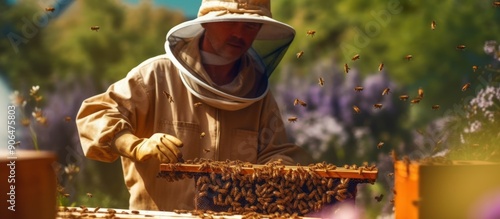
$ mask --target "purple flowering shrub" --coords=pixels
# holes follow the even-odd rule
[[[18,149],[33,149],[51,151],[57,154],[58,162],[53,164],[58,182],[59,198],[60,205],[70,205],[76,203],[91,206],[114,206],[127,208],[128,194],[123,183],[120,162],[115,162],[111,164],[95,161],[86,158],[83,153],[75,121],[78,110],[85,99],[96,94],[98,90],[90,80],[81,79],[72,82],[58,83],[53,91],[44,92],[44,104],[36,107],[26,104],[25,110],[37,109],[40,115],[32,116],[37,122],[26,123],[30,126],[23,125],[19,127],[18,138],[20,142]],[[94,194],[93,196],[99,198],[89,198],[86,193]],[[16,94],[19,103],[22,100],[20,94]],[[29,132],[31,127],[34,132]],[[36,134],[36,138],[32,137]]]
[[[401,123],[405,116],[409,105],[409,100],[405,102],[398,99],[402,89],[392,82],[385,71],[374,73],[364,78],[354,68],[346,74],[337,70],[335,64],[324,62],[316,65],[306,77],[298,75],[292,67],[284,67],[282,79],[275,87],[277,101],[281,108],[289,138],[298,145],[306,148],[316,161],[325,161],[338,164],[355,163],[360,164],[365,161],[376,162],[379,153],[387,153],[394,147],[403,146],[403,151],[406,144],[402,142],[410,133],[401,128]],[[307,106],[293,105],[296,98],[305,102]],[[296,122],[286,122],[288,117],[297,117]],[[382,95],[383,90],[390,87],[390,92],[386,95]],[[364,89],[358,92],[353,89],[359,85]],[[323,87],[318,83],[320,76],[324,81]],[[380,109],[375,108],[373,104],[383,104]],[[381,148],[376,148],[380,141],[385,143]],[[359,112],[354,111],[353,106],[359,107]]]
[[[466,159],[481,160],[500,161],[500,147],[498,143],[500,139],[500,48],[496,41],[486,41],[484,47],[484,52],[492,58],[490,64],[484,66],[482,71],[477,74],[483,83],[477,85],[474,96],[464,99],[459,110],[448,116],[448,121],[445,127],[449,134],[449,157],[453,159]]]

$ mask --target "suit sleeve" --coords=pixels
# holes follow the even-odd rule
[[[113,84],[103,93],[89,98],[83,101],[82,105],[77,115],[76,122],[83,151],[86,157],[96,160],[106,162],[113,162],[120,156],[117,151],[111,145],[116,135],[122,130],[127,129],[134,133],[137,128],[143,125],[138,121],[144,121],[148,114],[147,112],[149,108],[150,97],[138,68],[135,68],[123,79]]]

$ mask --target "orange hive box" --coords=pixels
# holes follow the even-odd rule
[[[423,164],[416,162],[411,162],[408,164],[402,161],[396,161],[395,166],[395,209],[396,219],[439,218],[451,218],[455,219],[468,218],[480,218],[481,214],[488,210],[482,205],[488,197],[496,194],[498,201],[500,198],[500,164],[496,163],[480,161],[455,161],[451,164]],[[497,208],[500,203],[497,203]]]

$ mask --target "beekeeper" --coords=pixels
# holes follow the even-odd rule
[[[194,180],[188,179],[172,182],[157,177],[160,163],[170,163],[197,158],[217,160],[238,160],[261,164],[279,159],[290,165],[303,161],[299,157],[305,155],[300,147],[288,142],[279,108],[269,89],[268,78],[280,61],[295,36],[295,31],[291,26],[272,19],[269,0],[202,0],[197,19],[178,24],[167,33],[165,46],[166,54],[150,58],[131,70],[126,77],[111,85],[106,92],[86,99],[82,104],[76,120],[83,150],[87,158],[110,163],[121,157],[125,182],[130,194],[130,209],[157,210],[194,209]]]

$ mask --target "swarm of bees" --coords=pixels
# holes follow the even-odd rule
[[[157,176],[172,181],[187,178],[194,178],[196,191],[195,196],[198,210],[212,211],[226,214],[240,214],[244,215],[249,213],[270,214],[295,214],[299,216],[318,211],[325,205],[355,199],[356,185],[360,183],[371,183],[374,179],[363,177],[363,174],[378,170],[374,165],[370,165],[366,162],[359,166],[355,165],[345,165],[343,170],[333,164],[321,163],[312,164],[303,167],[299,165],[286,169],[280,160],[268,163],[257,168],[252,164],[240,161],[215,161],[204,159],[186,160],[186,164],[198,164],[202,169],[211,171],[198,173],[177,171],[176,164],[170,164],[172,171],[163,171]],[[354,171],[361,177],[359,178],[324,177],[315,172],[334,171]],[[242,168],[251,168],[253,172],[242,174]]]
[[[95,207],[94,209],[90,209],[83,205],[77,207],[72,207],[60,206],[57,211],[57,218],[65,219],[68,218],[122,218],[116,214],[121,214],[126,215],[133,214],[137,215],[141,213],[136,210],[124,211],[118,212],[117,210],[110,208],[103,210],[99,207]],[[144,217],[153,217],[150,215],[144,215]]]
[[[98,26],[92,26],[89,28],[93,31],[99,32],[97,31],[101,28]]]

